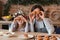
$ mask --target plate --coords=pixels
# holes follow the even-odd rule
[[[8,37],[13,37],[17,36],[13,33],[12,33],[6,32],[8,33],[3,34],[3,36]]]
[[[18,38],[22,39],[20,40],[25,40],[35,37],[33,35],[29,34],[28,33],[28,37],[23,36],[25,35],[20,35]]]
[[[0,36],[4,35],[3,34],[3,32],[0,32]]]
[[[57,36],[57,40],[60,40],[59,36],[58,38]]]

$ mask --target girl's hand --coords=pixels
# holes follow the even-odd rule
[[[25,22],[27,22],[27,19],[22,16],[21,15],[21,20]]]
[[[15,17],[13,21],[15,22],[20,19],[18,18],[20,17],[16,17],[16,19]]]
[[[41,13],[39,15],[40,18],[43,19],[44,19],[44,12],[41,11]]]
[[[30,13],[29,16],[30,21],[33,22],[34,18],[35,18],[35,14],[34,13]]]
[[[15,18],[14,17],[14,22],[19,21],[27,22],[27,21],[24,17],[20,15],[21,16],[19,16]]]
[[[27,22],[26,18],[24,18],[24,17],[20,15],[19,17],[18,15],[19,20],[18,18],[19,21]]]

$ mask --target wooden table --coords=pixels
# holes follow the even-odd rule
[[[17,37],[20,36],[22,34],[24,34],[24,32],[16,32],[14,33],[18,36],[16,37],[8,37],[0,36],[0,40],[19,40],[21,39]],[[28,32],[28,34],[35,35],[39,34],[42,35],[47,35],[47,33],[40,33],[32,32]],[[0,31],[4,32],[4,33],[9,31],[7,30],[1,30],[0,28]],[[60,34],[53,34],[51,35],[59,36],[60,38]]]

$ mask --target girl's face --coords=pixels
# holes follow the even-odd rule
[[[35,16],[36,20],[42,19],[38,16],[41,15],[41,12],[39,8],[36,8],[33,12],[35,13]]]
[[[17,20],[18,24],[21,25],[25,22],[22,20]]]
[[[19,25],[21,25],[25,22],[21,19],[23,18],[18,17],[16,21],[17,21]]]

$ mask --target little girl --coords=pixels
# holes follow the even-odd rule
[[[34,31],[37,32],[49,33],[50,34],[54,33],[54,29],[55,31],[53,24],[52,24],[50,19],[49,18],[45,18],[44,15],[45,14],[43,8],[39,5],[34,5],[31,10],[31,13],[29,14],[30,24],[31,31],[34,32]],[[34,25],[35,23],[35,27]]]
[[[19,16],[15,17],[13,21],[9,27],[9,32],[17,31],[24,32],[28,32],[28,22],[24,15],[20,15],[22,14],[18,15]]]

